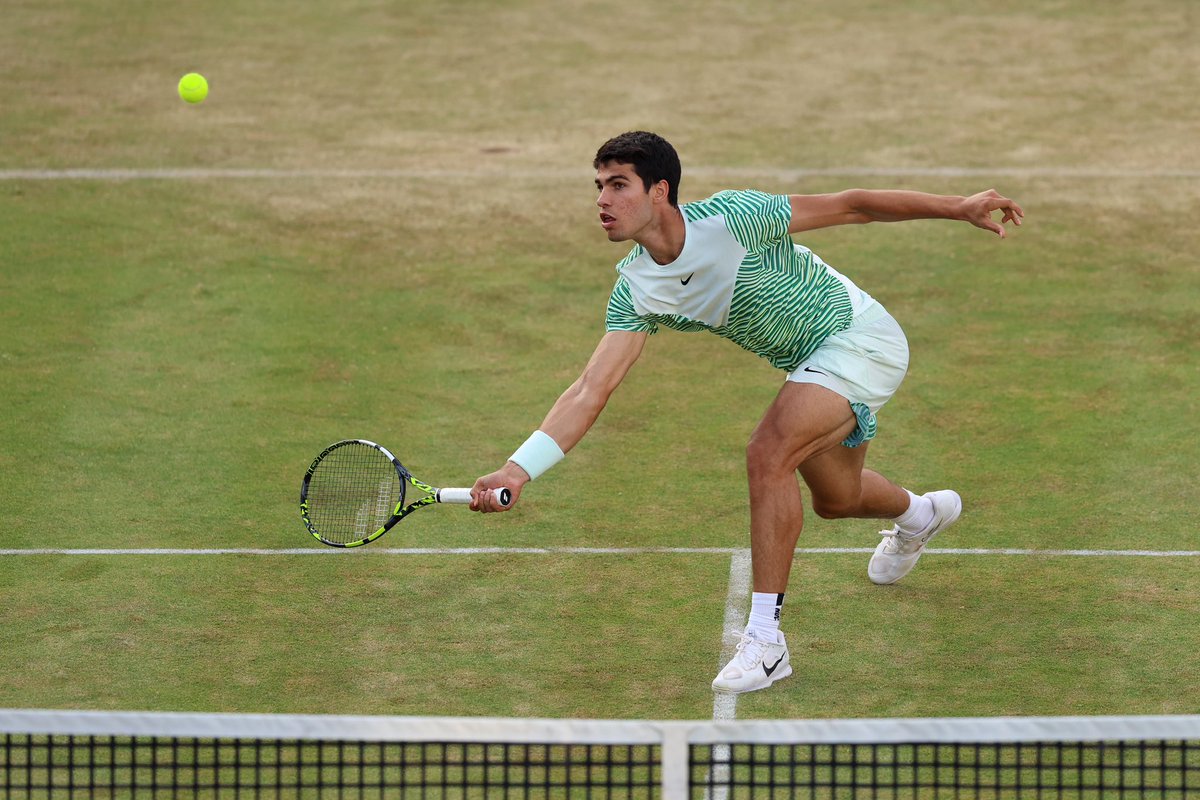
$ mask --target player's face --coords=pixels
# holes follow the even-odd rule
[[[653,209],[650,193],[646,190],[643,182],[632,165],[609,162],[601,165],[596,174],[596,186],[599,193],[597,200],[600,221],[611,242],[618,242],[633,239],[653,221]]]

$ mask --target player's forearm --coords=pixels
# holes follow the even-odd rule
[[[639,332],[611,331],[603,337],[580,376],[558,399],[538,429],[554,439],[564,454],[574,447],[592,427],[610,398],[639,357],[648,334]]]
[[[857,189],[846,192],[847,203],[866,221],[893,222],[920,219],[963,219],[963,206],[965,198],[961,196],[944,196],[904,190],[868,190]]]
[[[608,400],[639,356],[648,334],[641,332],[611,331],[604,336],[580,376],[557,400],[539,427],[510,460],[513,469],[521,469],[533,479],[558,461],[579,442],[596,421]]]
[[[580,441],[597,419],[612,391],[597,393],[595,387],[589,386],[585,376],[581,376],[556,402],[539,427],[509,460],[500,472],[507,473],[506,480],[517,487],[536,477],[558,461]]]
[[[560,396],[539,427],[540,430],[550,436],[564,453],[569,452],[588,432],[603,410],[612,392],[605,387],[595,386],[586,376],[582,376]]]

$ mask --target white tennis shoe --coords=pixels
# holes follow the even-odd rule
[[[787,646],[782,631],[778,635],[778,641],[774,643],[757,638],[754,631],[748,630],[742,634],[735,655],[712,682],[712,689],[717,692],[737,694],[766,688],[775,682],[792,674]]]
[[[877,584],[892,584],[904,577],[915,565],[926,545],[933,537],[953,524],[961,515],[962,505],[960,496],[952,490],[943,490],[925,494],[933,502],[934,514],[933,520],[922,532],[911,535],[900,532],[898,526],[881,533],[883,539],[877,547],[868,565],[868,575],[871,581]]]

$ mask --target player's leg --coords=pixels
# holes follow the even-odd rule
[[[954,491],[944,490],[918,497],[865,467],[866,443],[875,433],[875,415],[896,392],[908,368],[908,345],[901,327],[878,305],[857,317],[851,327],[829,339],[787,377],[789,381],[822,384],[848,400],[859,422],[848,442],[859,443],[859,447],[835,447],[817,452],[800,466],[800,471],[810,488],[815,512],[827,518],[858,517],[891,518],[897,524],[886,532],[868,566],[869,579],[877,583],[895,583],[912,569],[929,539],[955,522],[961,512],[961,499]]]
[[[895,583],[912,570],[929,540],[956,521],[961,513],[961,498],[951,490],[934,491],[919,497],[863,466],[868,445],[864,443],[856,448],[838,447],[818,454],[801,465],[799,470],[811,492],[814,510],[824,518],[890,518],[895,524],[890,530],[886,530],[868,565],[868,575],[873,582],[880,584]]]
[[[820,385],[786,382],[753,433],[747,447],[747,471],[749,487],[754,590],[758,592],[785,592],[796,543],[803,525],[803,506],[797,471],[801,464],[838,446],[855,426],[855,418],[845,399]]]
[[[796,472],[799,465],[819,453],[838,446],[854,428],[857,421],[846,400],[825,387],[787,381],[756,428],[746,449],[750,496],[753,591],[751,615],[736,654],[713,681],[713,690],[738,693],[764,688],[792,672],[785,640],[779,629],[778,613],[787,584],[796,545],[803,523],[802,497]]]
[[[864,468],[869,442],[855,447],[838,446],[817,454],[800,465],[799,471],[811,493],[811,500],[814,512],[825,519],[856,518],[872,518],[893,519],[904,514],[910,506],[910,496],[907,491],[878,473]]]

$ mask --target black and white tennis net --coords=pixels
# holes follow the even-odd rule
[[[0,797],[10,800],[73,798],[363,798],[641,798],[725,800],[771,798],[880,799],[969,798],[1000,800],[1011,798],[1200,798],[1200,716],[961,718],[929,719],[748,721],[720,722],[207,714],[25,710],[0,710]]]

